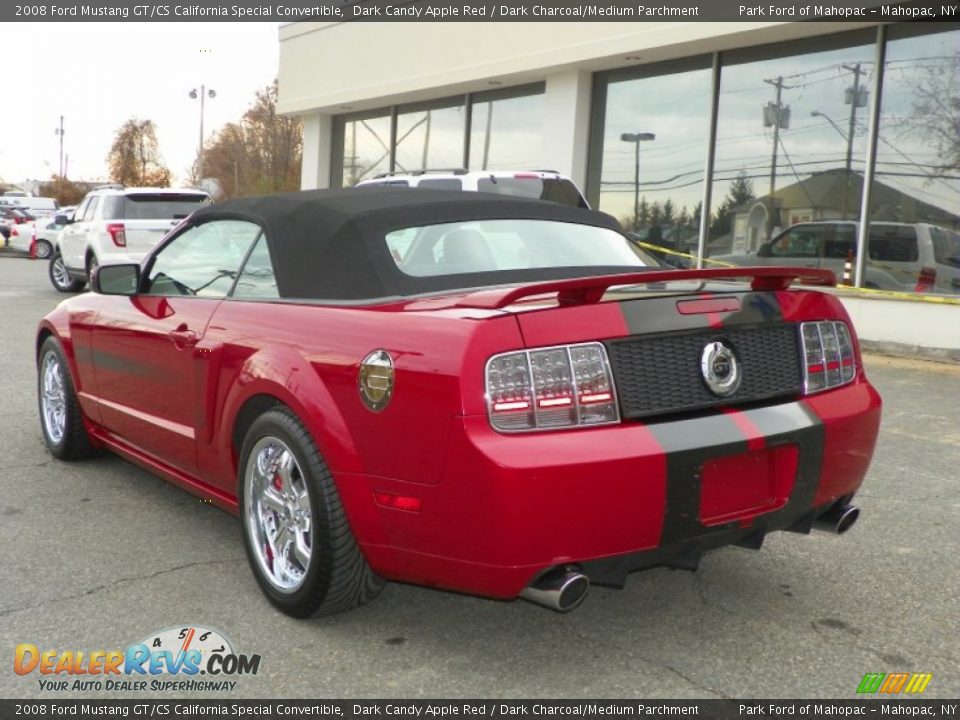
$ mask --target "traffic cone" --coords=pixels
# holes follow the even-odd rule
[[[843,275],[841,284],[848,286],[853,286],[853,252],[849,251],[844,266]]]
[[[29,258],[36,259],[36,244],[37,239],[35,226],[32,230],[30,247],[29,252]]]

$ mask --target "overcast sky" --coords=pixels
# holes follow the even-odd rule
[[[4,29],[0,43],[6,81],[0,111],[0,181],[18,184],[27,179],[47,180],[59,169],[59,139],[55,131],[64,115],[64,153],[68,158],[69,179],[108,179],[105,159],[116,131],[130,117],[153,120],[157,126],[160,151],[176,182],[185,182],[199,143],[200,103],[187,95],[202,84],[216,90],[217,97],[205,103],[205,133],[207,137],[227,122],[238,120],[253,101],[256,91],[276,78],[278,67],[278,23],[187,23],[10,23]]]

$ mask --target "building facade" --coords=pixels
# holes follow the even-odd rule
[[[568,175],[582,187],[591,205],[618,217],[625,227],[644,237],[707,256],[734,250],[754,252],[782,228],[803,220],[879,218],[886,222],[929,223],[952,232],[960,228],[960,23],[778,23],[772,22],[426,23],[294,23],[280,29],[279,111],[304,118],[303,188],[340,187],[383,173],[445,168],[490,169],[552,169]],[[960,268],[960,236],[947,233],[937,252]]]

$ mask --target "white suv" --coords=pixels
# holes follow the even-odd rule
[[[415,187],[439,190],[456,190],[485,192],[551,201],[582,208],[590,207],[573,180],[553,171],[506,171],[502,170],[480,171],[459,170],[430,170],[407,173],[387,173],[368,180],[362,180],[355,186],[388,186]]]
[[[195,210],[212,201],[208,194],[200,190],[164,188],[124,188],[120,186],[104,186],[88,193],[71,218],[57,216],[65,226],[58,236],[49,267],[50,281],[60,292],[77,292],[88,282],[92,269],[100,264],[139,262],[163,237],[166,233]]]

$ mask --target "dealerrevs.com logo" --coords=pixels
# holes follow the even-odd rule
[[[236,653],[228,640],[218,631],[194,625],[187,625],[156,632],[122,650],[72,650],[40,649],[36,644],[24,643],[16,645],[14,657],[14,672],[21,676],[36,676],[41,691],[62,691],[233,691],[239,682],[234,677],[258,674],[262,656]]]

